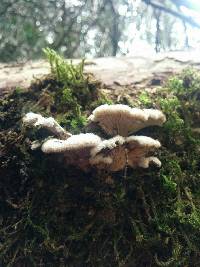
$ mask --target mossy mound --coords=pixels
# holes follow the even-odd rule
[[[83,64],[75,67],[71,64],[67,64],[51,50],[47,51],[52,68],[52,74],[40,81],[35,82],[27,92],[18,89],[13,93],[0,101],[0,238],[0,262],[2,266],[47,266],[96,267],[135,266],[139,267],[162,266],[200,266],[199,257],[200,235],[200,176],[199,172],[200,166],[199,150],[200,146],[200,134],[198,128],[200,117],[199,99],[200,95],[200,77],[198,73],[192,70],[186,70],[179,76],[171,78],[165,88],[161,89],[156,96],[144,94],[138,96],[135,106],[161,108],[168,118],[163,128],[153,127],[142,130],[139,134],[143,134],[159,139],[163,145],[158,154],[163,164],[161,169],[152,168],[134,170],[130,169],[126,172],[109,173],[105,171],[93,171],[85,173],[74,167],[63,166],[54,156],[42,154],[39,150],[31,151],[30,146],[30,140],[46,137],[46,132],[41,130],[37,131],[23,129],[21,119],[26,112],[32,111],[47,116],[52,116],[68,130],[73,133],[84,132],[85,118],[96,106],[109,101],[97,89],[101,86],[92,77],[83,75]]]

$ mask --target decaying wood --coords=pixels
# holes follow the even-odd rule
[[[112,58],[99,58],[86,61],[85,71],[93,73],[97,79],[100,79],[104,85],[105,89],[115,95],[120,95],[126,87],[126,93],[131,95],[136,89],[145,88],[148,90],[150,88],[157,87],[163,83],[169,75],[179,72],[184,68],[188,66],[192,66],[200,69],[200,58],[196,52],[172,52],[168,53],[157,54],[151,57],[143,56]],[[37,61],[29,61],[25,63],[7,64],[0,64],[0,95],[17,87],[28,88],[33,80],[41,78],[44,75],[50,72],[49,63],[43,60]]]

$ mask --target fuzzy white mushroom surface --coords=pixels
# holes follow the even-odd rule
[[[101,142],[95,147],[91,150],[91,156],[94,157],[100,153],[105,150],[111,150],[115,148],[124,144],[125,140],[125,138],[121,136],[116,136],[112,138],[107,140],[104,140]]]
[[[51,117],[47,118],[43,117],[42,115],[31,112],[29,112],[24,116],[22,120],[24,125],[36,127],[46,128],[47,129],[52,133],[58,137],[62,139],[65,139],[71,136],[71,134],[64,129],[56,122],[54,118]]]
[[[111,105],[106,104],[98,107],[94,110],[92,114],[88,119],[89,121],[98,123],[105,132],[110,135],[114,136],[116,135],[127,136],[135,132],[148,126],[158,125],[162,125],[165,121],[165,116],[160,110],[146,109],[132,108],[126,105],[121,104]]]
[[[126,143],[130,150],[133,147],[142,147],[148,149],[152,149],[150,148],[156,149],[161,147],[161,145],[159,141],[154,139],[150,137],[144,136],[131,136],[126,138]]]
[[[138,162],[138,166],[144,168],[148,168],[151,163],[154,165],[158,166],[156,167],[161,167],[161,163],[159,159],[156,157],[151,156],[153,157],[148,157],[144,158],[146,157],[140,158],[142,159]]]
[[[161,147],[161,145],[159,141],[149,137],[145,136],[131,136],[127,138],[126,139],[126,145],[128,153],[128,157],[127,155],[128,160],[127,164],[131,167],[134,168],[138,167],[147,168],[149,167],[149,163],[153,163],[155,165],[159,167],[161,166],[161,162],[155,157],[148,157],[149,153],[153,152],[157,149]]]
[[[91,154],[90,163],[100,169],[107,169],[111,171],[118,171],[124,169],[127,165],[133,168],[140,167],[144,168],[148,168],[150,163],[155,163],[153,164],[159,167],[161,166],[160,160],[155,157],[148,157],[149,153],[157,149],[161,146],[160,142],[149,137],[143,136],[131,136],[126,138],[119,136],[106,140],[102,141],[99,145],[95,147],[91,150]]]
[[[126,154],[125,147],[123,146],[125,142],[125,138],[121,136],[116,136],[116,137],[106,140],[103,141],[98,145],[91,150],[91,156],[90,161],[91,165],[95,165],[97,168],[102,169],[108,169],[111,171],[117,171],[121,170],[125,167],[126,163]]]
[[[94,134],[90,133],[88,133],[84,134],[72,135],[72,136],[65,140],[61,140],[53,138],[48,140],[47,141],[43,143],[42,148],[41,148],[44,153],[56,153],[69,152],[73,153],[73,151],[78,150],[83,150],[88,148],[92,149],[91,148],[95,147],[101,142],[101,138],[98,136]]]
[[[89,119],[91,121],[98,123],[105,132],[115,137],[103,141],[102,138],[92,133],[72,135],[64,130],[52,117],[46,118],[39,114],[36,114],[32,112],[26,114],[23,118],[23,123],[29,126],[46,128],[58,138],[50,138],[42,144],[37,140],[33,142],[31,148],[36,150],[41,144],[41,150],[47,154],[59,154],[64,161],[64,164],[76,166],[83,170],[88,170],[92,167],[99,169],[105,169],[113,172],[122,170],[127,166],[134,168],[140,167],[144,168],[148,168],[151,163],[159,167],[162,165],[158,158],[153,156],[152,153],[161,146],[159,141],[147,136],[129,136],[131,133],[148,126],[153,125],[157,125],[161,126],[166,120],[165,116],[160,110],[132,108],[128,106],[120,104],[114,105],[107,105],[102,105],[95,109]]]
[[[144,109],[144,112],[147,114],[148,118],[146,127],[147,126],[162,126],[164,122],[165,124],[166,118],[166,117],[163,113],[162,111],[155,109]]]
[[[83,134],[73,135],[66,140],[52,139],[50,139],[43,143],[42,148],[41,148],[44,153],[58,153],[62,154],[64,159],[64,163],[67,165],[73,165],[78,167],[83,170],[87,170],[90,168],[90,164],[91,150],[95,147],[101,142],[101,138],[98,136],[94,134],[90,133],[85,133],[87,134]]]

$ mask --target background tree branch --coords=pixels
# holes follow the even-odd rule
[[[190,17],[189,17],[174,10],[166,7],[157,3],[153,2],[149,0],[143,0],[141,1],[155,9],[157,9],[163,12],[167,13],[180,19],[185,21],[187,23],[194,27],[200,28],[200,24],[198,23]]]

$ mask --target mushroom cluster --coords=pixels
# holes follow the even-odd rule
[[[140,136],[130,135],[143,128],[156,125],[161,126],[166,120],[165,116],[160,110],[131,108],[131,107],[122,104],[110,105],[105,104],[96,108],[88,119],[89,123],[98,124],[106,134],[112,137],[106,140],[93,133],[82,133],[77,135],[73,135],[66,131],[52,118],[45,118],[40,115],[31,112],[26,114],[23,119],[23,123],[29,126],[45,128],[54,135],[54,138],[50,138],[44,141],[41,145],[41,150],[45,153],[55,153],[63,155],[64,160],[67,165],[74,165],[83,170],[87,170],[93,167],[100,169],[104,169],[112,171],[118,171],[123,169],[127,166],[134,168],[139,167],[148,168],[151,162],[159,167],[161,167],[161,163],[157,157],[152,156],[152,153],[161,146],[159,141],[146,136]],[[32,148],[37,147],[33,145]]]

